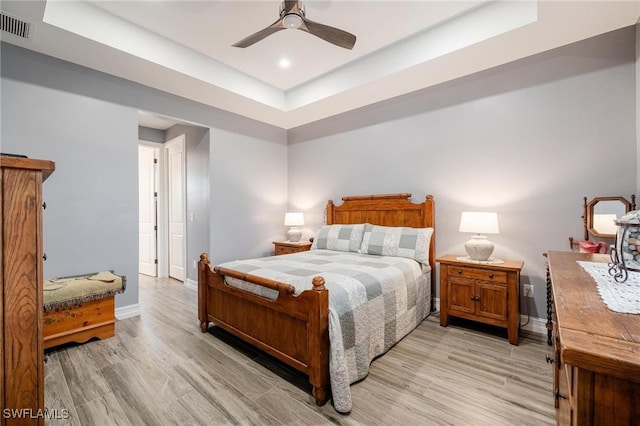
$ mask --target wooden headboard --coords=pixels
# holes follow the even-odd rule
[[[384,226],[402,226],[418,228],[430,227],[435,229],[435,207],[433,195],[427,195],[425,201],[417,204],[410,201],[411,193],[402,193],[400,194],[391,194],[342,197],[343,204],[339,206],[335,205],[332,200],[328,201],[326,211],[326,221],[327,225],[336,224],[350,224],[369,223]],[[433,233],[429,253],[429,260],[432,271],[432,275],[435,270],[435,232]]]

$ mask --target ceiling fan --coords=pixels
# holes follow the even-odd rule
[[[337,46],[348,49],[352,49],[356,41],[356,36],[352,34],[342,30],[308,20],[305,16],[304,6],[300,0],[284,0],[280,6],[279,19],[266,28],[253,34],[234,44],[232,46],[243,48],[248,47],[274,33],[286,29],[299,29],[322,39]]]

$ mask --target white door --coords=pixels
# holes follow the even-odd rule
[[[150,146],[139,145],[139,239],[139,273],[151,276],[157,276],[157,167],[158,149]]]
[[[169,246],[168,250],[169,254],[169,276],[181,281],[185,281],[185,263],[186,253],[185,228],[186,224],[185,217],[185,169],[186,165],[185,148],[185,135],[181,135],[166,143],[166,155],[168,170],[168,211],[169,231],[168,242]]]

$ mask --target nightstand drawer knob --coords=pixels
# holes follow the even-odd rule
[[[462,270],[460,269],[458,269],[457,272],[458,274],[462,274]]]
[[[494,276],[494,274],[493,273],[489,273],[488,276],[491,280]]]

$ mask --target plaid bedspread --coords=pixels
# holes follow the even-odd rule
[[[369,255],[347,252],[324,250],[314,250],[306,252],[231,262],[220,265],[229,268],[295,285],[297,294],[312,287],[311,281],[314,276],[321,275],[329,292],[330,382],[335,409],[340,412],[347,412],[351,410],[350,384],[363,378],[368,374],[370,362],[377,356],[383,354],[418,325],[428,316],[431,298],[429,267],[407,258]],[[243,288],[273,299],[278,295],[276,291],[233,279],[226,278],[229,285]]]

